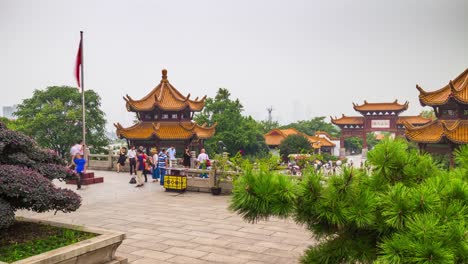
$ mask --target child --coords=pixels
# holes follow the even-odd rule
[[[80,190],[81,188],[81,179],[83,176],[84,171],[85,173],[85,168],[86,160],[80,154],[76,154],[75,157],[74,162],[76,165],[76,171],[78,175],[77,180],[77,190]]]

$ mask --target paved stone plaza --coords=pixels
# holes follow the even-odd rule
[[[59,213],[55,215],[53,213],[37,214],[29,212],[18,212],[18,216],[24,216],[126,232],[127,238],[116,252],[118,256],[127,257],[130,263],[139,264],[178,263],[297,263],[304,250],[315,242],[308,231],[296,225],[293,221],[273,220],[251,224],[243,221],[240,216],[228,210],[229,196],[216,196],[206,193],[187,192],[183,194],[165,192],[163,187],[156,183],[147,182],[143,188],[136,188],[128,183],[129,179],[128,173],[119,173],[95,170],[95,175],[104,177],[104,183],[85,186],[79,192],[83,200],[81,208],[77,211],[69,214]],[[59,183],[57,185],[75,189],[75,186]]]

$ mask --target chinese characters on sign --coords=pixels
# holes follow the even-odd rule
[[[371,120],[371,128],[390,128],[390,120]]]

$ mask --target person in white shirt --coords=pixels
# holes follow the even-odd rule
[[[209,160],[209,158],[208,154],[205,153],[205,149],[201,149],[201,151],[199,155],[198,156],[197,160],[199,164],[199,169],[201,169],[203,168],[202,164],[206,164],[207,160]],[[202,178],[206,178],[209,176],[205,173],[201,174],[200,173],[200,177]]]
[[[76,144],[71,147],[70,152],[71,160],[71,164],[75,164],[74,162],[75,156],[79,154],[79,155],[83,156],[84,153],[83,148],[83,140],[79,140]]]
[[[129,158],[130,170],[130,175],[134,174],[135,176],[136,174],[136,153],[135,146],[131,146],[130,150],[128,151],[127,156]]]
[[[174,146],[171,146],[167,151],[168,156],[169,160],[169,167],[173,167],[171,166],[176,165],[176,150]],[[172,171],[168,170],[167,174],[171,175],[171,172]]]

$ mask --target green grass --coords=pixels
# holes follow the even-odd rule
[[[0,245],[0,261],[9,263],[36,255],[55,249],[69,245],[97,236],[97,234],[89,233],[81,231],[43,225],[39,228],[35,229],[33,236],[42,238],[30,238],[23,241],[17,241],[13,238],[7,239],[9,238],[4,239]],[[45,233],[47,234],[45,238],[39,233]]]

